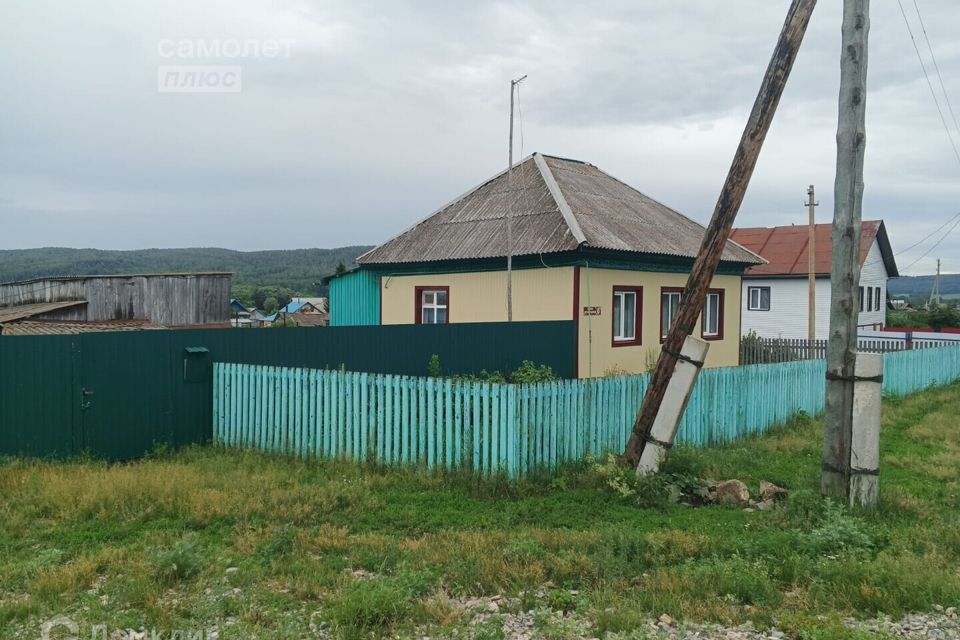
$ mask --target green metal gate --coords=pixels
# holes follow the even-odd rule
[[[95,333],[72,336],[0,336],[0,455],[65,457],[83,452],[115,461],[138,457],[162,444],[172,447],[208,441],[212,436],[212,360],[223,362],[336,369],[424,376],[432,353],[439,355],[445,374],[478,373],[480,369],[510,371],[526,359],[551,366],[560,377],[573,377],[576,334],[573,322],[522,322],[423,326],[313,328],[246,330],[237,329]]]

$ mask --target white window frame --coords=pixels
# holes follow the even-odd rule
[[[721,336],[721,326],[722,326],[720,314],[722,313],[722,293],[715,291],[706,293],[706,295],[703,313],[702,332],[702,336],[715,338]],[[710,301],[712,297],[716,300],[716,306],[715,311],[711,311]],[[711,318],[715,324],[715,329],[712,331],[709,330]],[[714,314],[712,318],[710,313]]]
[[[420,324],[445,324],[449,322],[449,294],[448,290],[442,289],[424,289],[419,292],[421,297],[420,304]],[[439,293],[443,293],[448,296],[446,303],[442,304],[437,302],[437,297]],[[445,311],[445,319],[442,323],[437,321],[437,311],[441,309]],[[429,309],[433,309],[433,322],[428,322],[425,317],[425,312]],[[428,295],[433,299],[428,303]]]
[[[665,339],[675,319],[680,307],[682,300],[682,291],[661,291],[661,292],[660,320],[661,330],[661,340]],[[666,306],[668,310],[666,326],[664,323],[663,311]],[[676,299],[675,303],[672,301]]]
[[[748,286],[748,311],[770,311],[772,294],[772,288],[768,286]],[[767,290],[767,306],[763,308],[763,303],[762,299],[764,290]],[[757,298],[756,305],[754,305],[753,296],[755,291],[757,294]]]
[[[614,304],[613,335],[614,342],[635,342],[637,339],[636,331],[637,327],[637,290],[616,290],[613,292],[614,302],[619,298],[620,306],[619,320],[616,316],[616,304]],[[626,317],[625,311],[628,297],[632,298],[633,312],[633,326],[631,335],[626,335],[625,319]]]

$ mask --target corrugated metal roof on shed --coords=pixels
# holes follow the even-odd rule
[[[587,163],[534,153],[514,168],[512,182],[505,171],[435,212],[428,218],[359,258],[360,264],[381,264],[500,257],[508,255],[504,220],[511,213],[514,235],[513,255],[530,255],[574,250],[580,246],[691,258],[696,257],[704,234],[702,226]],[[764,260],[732,241],[724,251],[722,259],[728,262],[759,265]]]
[[[13,336],[60,335],[76,335],[84,333],[134,331],[164,329],[165,327],[144,321],[104,321],[106,322],[25,320],[23,321],[0,324],[0,333],[5,337]]]
[[[0,324],[11,322],[40,315],[51,312],[88,304],[86,300],[74,300],[69,301],[37,303],[0,307]]]

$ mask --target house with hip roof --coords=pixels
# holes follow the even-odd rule
[[[598,376],[613,372],[645,372],[659,355],[661,342],[678,310],[682,292],[705,232],[704,227],[586,162],[534,153],[517,164],[511,173],[503,171],[436,210],[431,215],[357,259],[358,269],[329,279],[331,326],[500,322],[507,320],[507,255],[512,255],[512,321],[562,320],[575,322],[578,377]],[[709,291],[696,334],[712,343],[706,366],[738,365],[743,271],[764,262],[757,255],[730,241]]]
[[[808,317],[809,227],[804,225],[764,228],[735,228],[731,237],[736,242],[763,257],[767,263],[750,267],[744,275],[742,287],[742,331],[744,335],[752,331],[762,337],[794,339],[808,338]],[[871,330],[884,328],[888,279],[900,275],[883,220],[862,222],[860,261],[859,312],[858,327]],[[829,321],[831,298],[832,224],[816,224],[814,239],[815,310],[816,339],[827,339],[829,335]]]

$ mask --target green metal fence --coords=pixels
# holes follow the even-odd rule
[[[622,451],[647,386],[648,376],[571,380],[528,385],[477,383],[425,378],[217,363],[214,369],[214,441],[226,446],[258,448],[305,457],[340,458],[389,464],[419,464],[450,469],[463,468],[479,474],[506,473],[513,477],[587,456]],[[787,363],[703,370],[679,430],[678,442],[704,446],[764,432],[801,411],[814,415],[823,412],[825,361],[800,361]],[[885,389],[892,393],[905,393],[960,379],[960,348],[886,354]]]
[[[417,326],[159,331],[86,334],[71,336],[0,336],[0,455],[67,456],[84,452],[110,459],[136,458],[158,445],[178,446],[211,440],[212,361],[300,367],[358,369],[374,372],[425,375],[431,355],[437,353],[445,373],[479,373],[482,369],[507,371],[516,368],[525,359],[549,365],[561,376],[574,376],[575,331],[573,322],[506,323]]]

